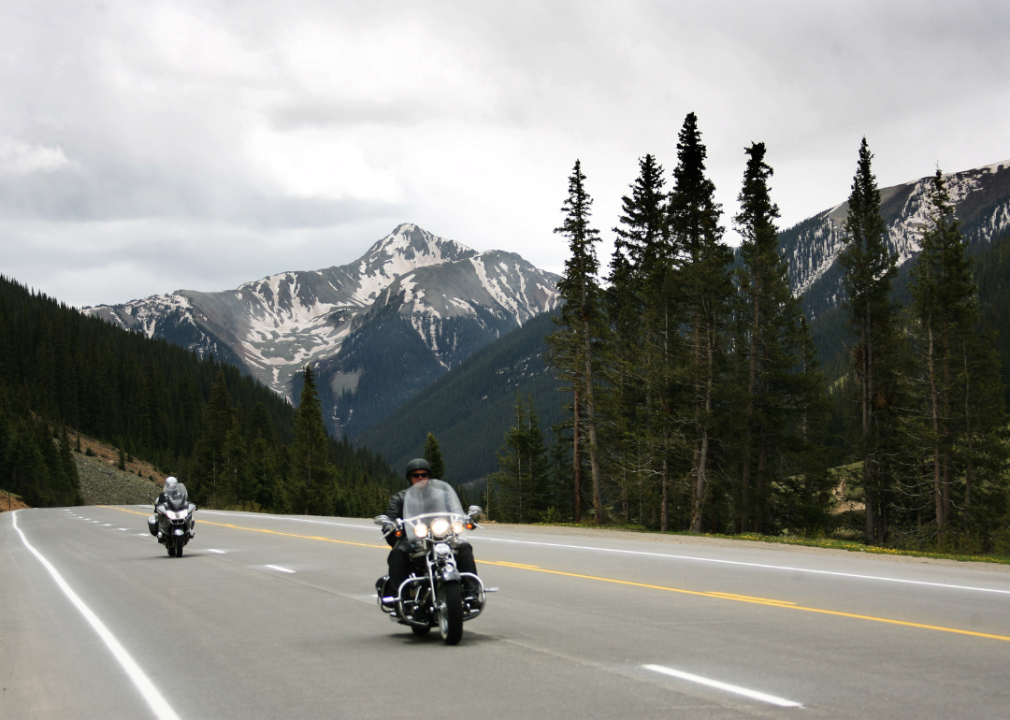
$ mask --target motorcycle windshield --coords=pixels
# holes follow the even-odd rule
[[[166,491],[165,496],[167,510],[180,511],[188,508],[188,498],[187,493],[184,487],[180,486],[174,489]]]
[[[418,539],[413,529],[419,521],[429,527],[434,519],[443,518],[451,522],[465,517],[461,504],[452,486],[445,482],[435,479],[430,479],[426,482],[418,482],[410,487],[405,495],[403,514],[408,539],[413,540]]]

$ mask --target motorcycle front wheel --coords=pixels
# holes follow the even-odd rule
[[[439,616],[439,627],[441,636],[447,645],[457,645],[461,639],[463,631],[463,612],[460,586],[458,582],[451,582],[440,585],[438,592]]]
[[[176,557],[183,557],[183,552],[184,543],[181,537],[176,540]]]

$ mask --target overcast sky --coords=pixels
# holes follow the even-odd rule
[[[567,251],[556,228],[573,163],[580,158],[594,204],[594,222],[607,242],[641,155],[652,152],[669,173],[676,163],[676,137],[687,112],[696,112],[732,244],[739,242],[731,229],[748,143],[765,141],[783,228],[847,199],[861,137],[869,139],[881,188],[944,170],[952,172],[1010,159],[1010,3],[924,0],[601,2],[425,2],[421,0],[172,0],[3,0],[0,14],[0,273],[73,305],[111,304],[179,289],[220,290],[276,273],[350,263],[402,221],[481,250],[508,249],[549,270],[561,272]]]

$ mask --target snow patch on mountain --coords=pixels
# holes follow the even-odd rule
[[[557,305],[556,277],[535,268],[516,256],[495,251],[485,256],[453,240],[440,238],[407,222],[371,246],[362,257],[350,264],[310,271],[290,271],[247,282],[233,290],[210,293],[184,291],[137,300],[122,305],[87,308],[90,313],[152,337],[176,337],[185,326],[188,346],[202,354],[223,351],[218,342],[225,343],[252,375],[282,395],[290,395],[293,377],[305,364],[337,357],[347,339],[367,326],[365,319],[375,308],[396,305],[395,312],[403,316],[445,369],[457,361],[463,329],[455,318],[477,323],[486,333],[489,329],[484,317],[513,317],[516,325]],[[342,392],[355,392],[355,382],[336,381]]]

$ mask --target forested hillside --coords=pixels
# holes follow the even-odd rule
[[[995,333],[993,342],[1002,359],[1002,378],[1008,389],[1007,400],[1010,404],[1010,233],[987,243],[978,243],[967,247],[966,252],[973,260],[973,269],[978,288],[978,300],[980,312],[979,331],[986,334]],[[852,345],[844,308],[836,307],[814,319],[809,325],[822,368],[829,383],[835,382],[846,372],[847,346]],[[892,285],[891,298],[900,305],[907,306],[911,299],[909,287],[911,263],[898,269]]]
[[[877,188],[865,139],[839,227],[836,278],[842,303],[809,327],[783,255],[763,143],[748,146],[738,214],[731,219],[744,241],[735,254],[724,240],[726,222],[705,169],[706,152],[694,114],[686,116],[669,191],[665,171],[651,154],[639,159],[640,173],[623,199],[614,253],[605,269],[595,251],[601,235],[593,224],[588,179],[576,160],[557,231],[568,241],[570,254],[558,287],[564,301],[559,328],[548,337],[549,359],[562,384],[569,415],[567,426],[571,473],[566,486],[559,485],[558,454],[531,430],[533,416],[519,403],[492,491],[502,515],[531,520],[556,516],[611,522],[616,518],[666,530],[807,534],[858,533],[870,544],[977,552],[1010,549],[1010,434],[1005,397],[1010,306],[1008,241],[972,244],[974,225],[961,223],[955,200],[966,178],[940,174],[915,186],[914,253],[900,257],[889,240],[884,193]],[[1003,179],[1004,167],[974,173]]]
[[[477,352],[405,403],[391,415],[361,436],[358,443],[383,455],[397,468],[403,467],[409,459],[421,456],[427,433],[432,432],[437,436],[445,460],[449,479],[455,483],[464,483],[483,477],[497,468],[496,454],[514,417],[515,396],[532,397],[545,433],[549,433],[550,426],[563,420],[562,399],[558,381],[545,363],[545,336],[553,331],[555,312],[534,317],[523,326]]]
[[[30,505],[66,505],[81,502],[69,438],[77,431],[118,447],[123,456],[144,457],[164,472],[179,475],[197,501],[214,505],[317,512],[372,512],[395,481],[387,465],[373,454],[321,436],[328,465],[328,493],[308,501],[293,471],[298,461],[297,411],[290,404],[231,365],[204,358],[162,340],[152,340],[82,313],[0,276],[0,487],[22,496]]]

